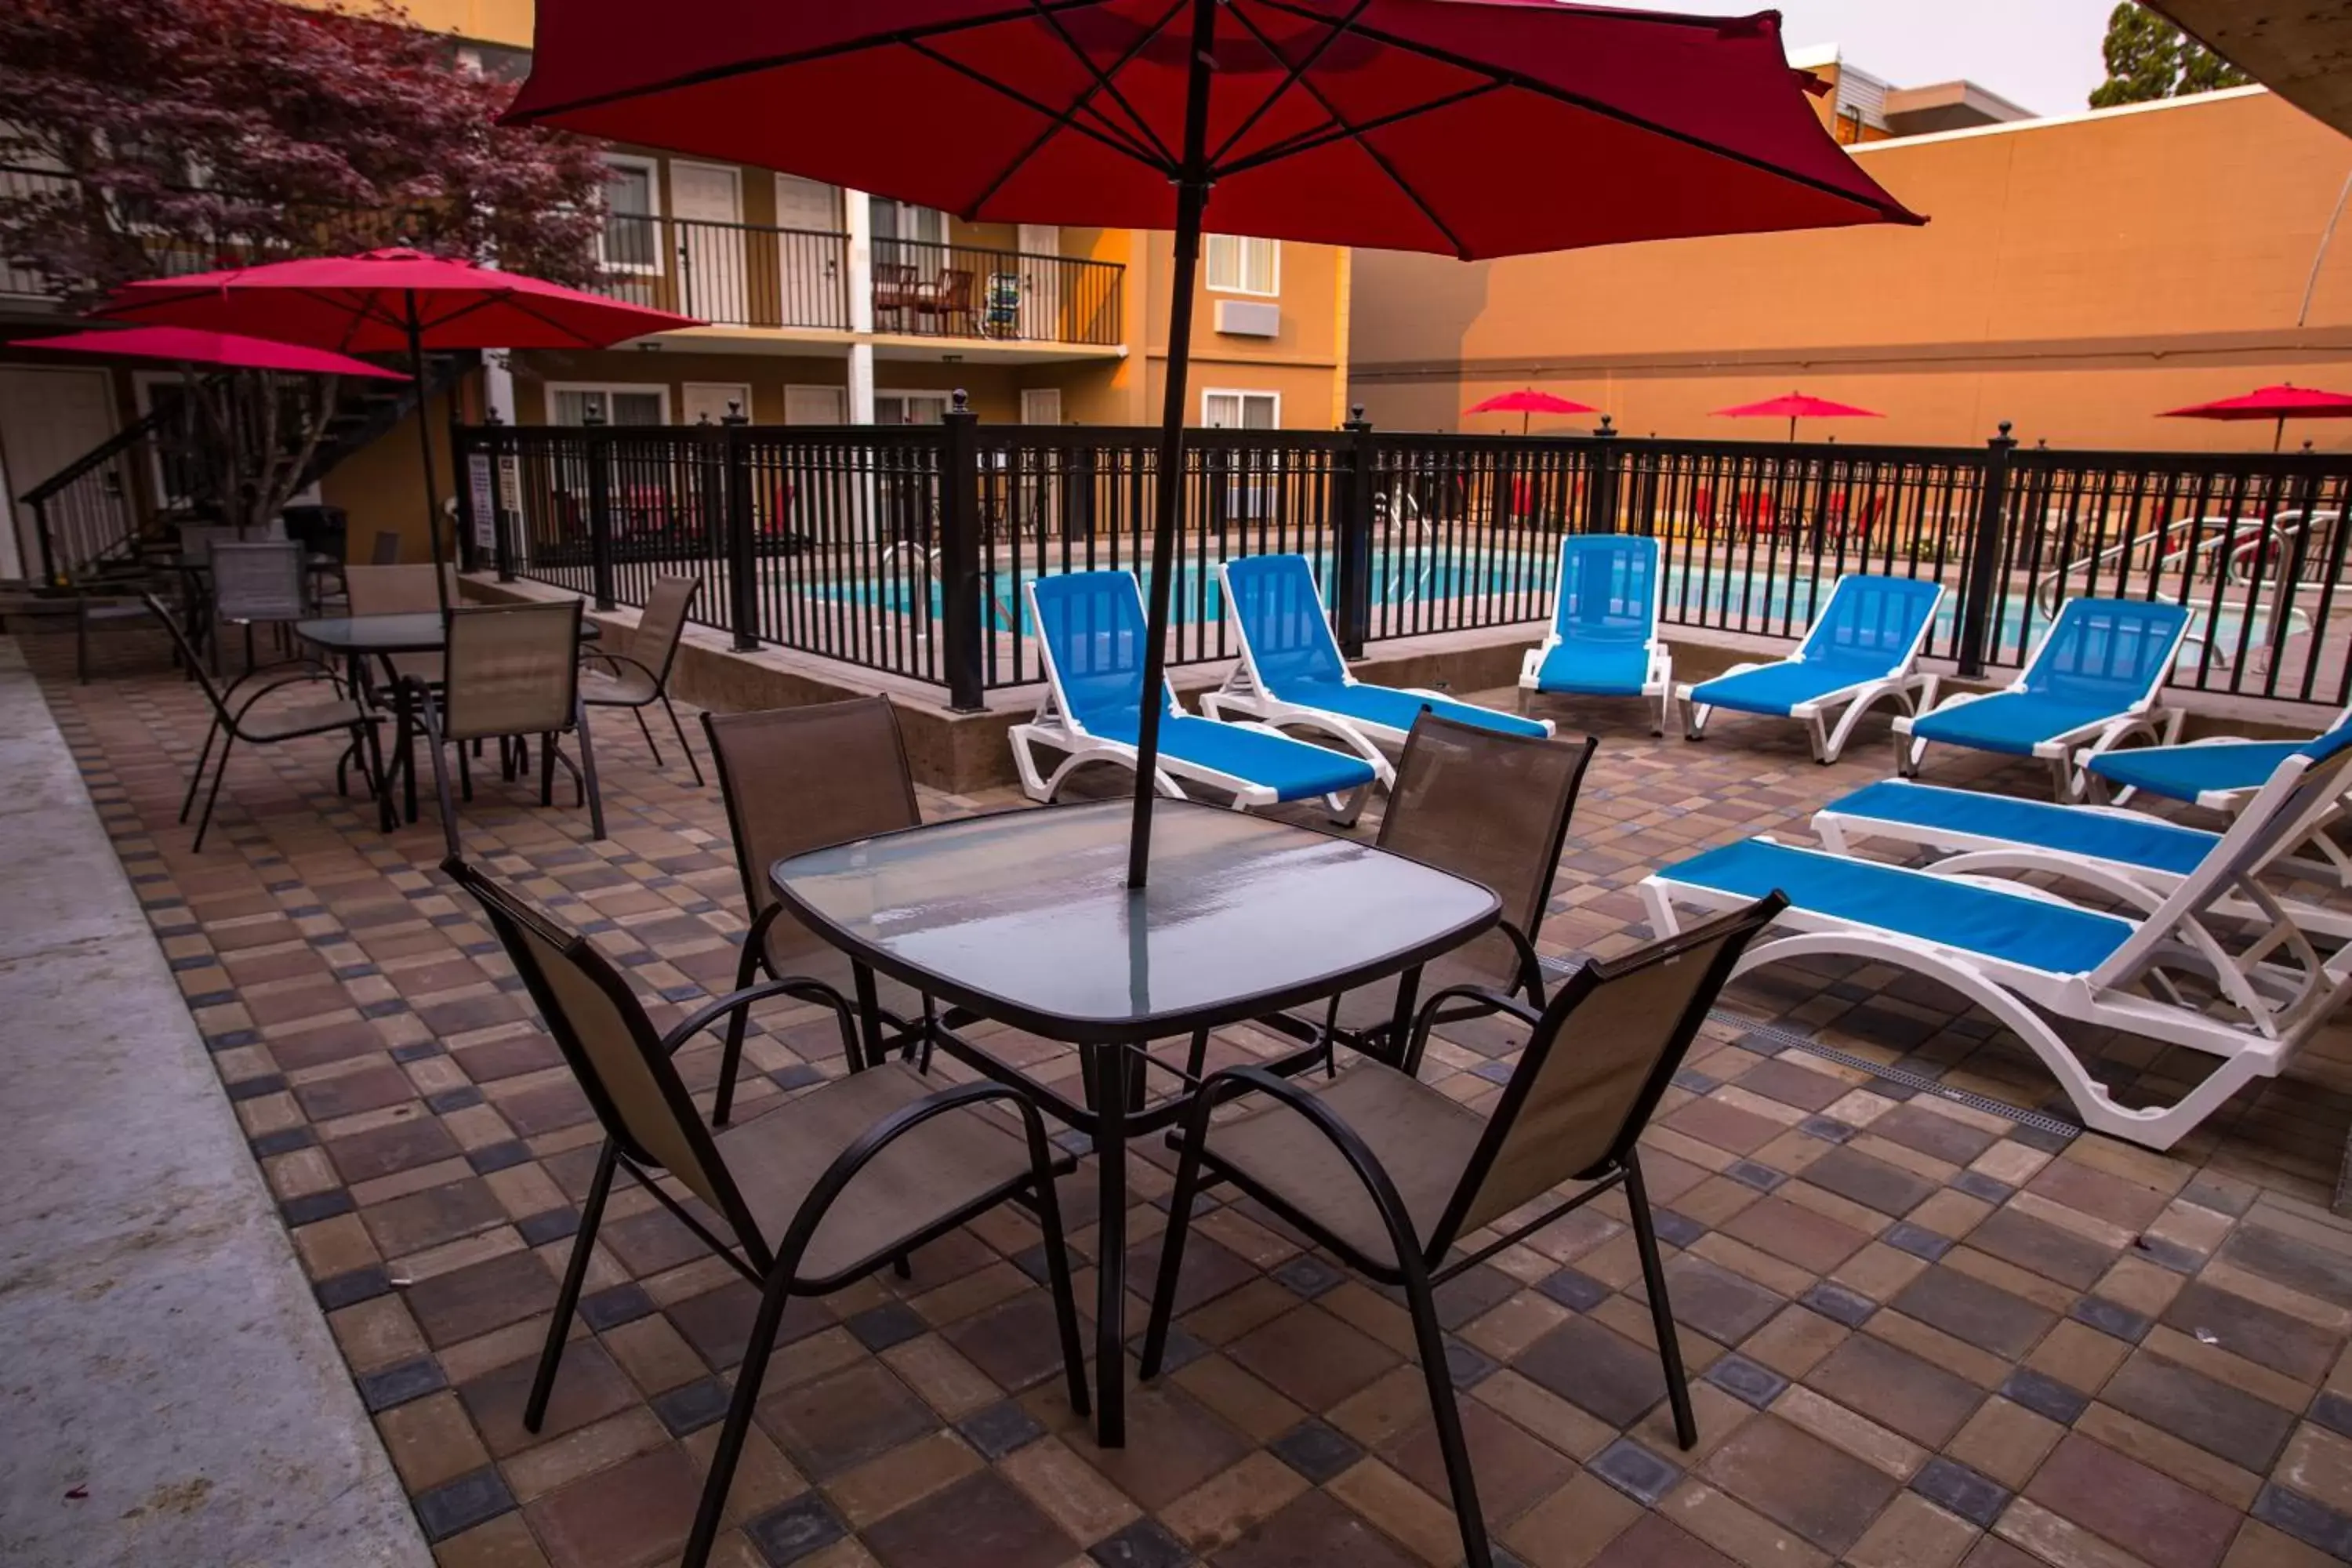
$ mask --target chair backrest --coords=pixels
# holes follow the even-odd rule
[[[184,524],[177,529],[178,543],[182,554],[194,563],[208,563],[215,545],[225,543],[234,543],[239,542],[240,531],[233,526],[208,524]]]
[[[211,546],[215,612],[223,619],[234,621],[291,621],[309,615],[308,576],[303,546],[293,542],[233,543],[219,542]]]
[[[2124,712],[2147,704],[2170,671],[2189,622],[2190,611],[2182,605],[2151,601],[2079,597],[2068,600],[2012,689],[2110,712]]]
[[[1432,1257],[1440,1256],[1454,1238],[1506,1215],[1568,1180],[1597,1178],[1622,1165],[1748,944],[1787,907],[1776,892],[1749,906],[1613,959],[1593,959],[1561,986],[1535,1029],[1437,1228],[1427,1240]]]
[[[699,576],[671,575],[658,579],[647,597],[630,644],[630,656],[654,672],[657,686],[666,686],[689,611],[703,582]]]
[[[1661,545],[1655,538],[1642,535],[1569,534],[1561,539],[1553,630],[1563,642],[1601,643],[1646,643],[1655,639],[1663,582]]]
[[[352,612],[355,616],[418,613],[441,609],[442,601],[434,585],[434,566],[429,563],[348,566],[345,574]],[[454,569],[444,566],[449,605],[458,604]]]
[[[778,859],[859,837],[919,826],[920,813],[895,709],[887,698],[875,697],[761,711],[702,715],[733,837],[748,914],[754,917],[778,901],[768,871]],[[822,945],[815,936],[785,913],[778,917],[771,951],[791,952]]]
[[[562,927],[503,885],[452,855],[443,868],[478,902],[608,1136],[633,1163],[669,1173],[733,1226],[753,1258],[761,1255],[757,1228],[660,1038],[618,968],[583,937]]]
[[[374,533],[370,563],[380,566],[398,564],[402,550],[402,535],[395,531],[379,530]]]
[[[1275,554],[1226,561],[1220,568],[1226,597],[1248,661],[1258,683],[1273,694],[1306,683],[1345,684],[1346,668],[1307,557],[1297,554]]]
[[[1133,574],[1120,569],[1065,574],[1032,579],[1025,584],[1052,684],[1068,720],[1089,732],[1120,740],[1133,740],[1140,725],[1143,670],[1148,626],[1141,590]],[[1171,710],[1176,705],[1172,689],[1166,689],[1161,700]]]
[[[1853,668],[1890,675],[1906,670],[1918,658],[1943,594],[1941,584],[1932,580],[1852,573],[1838,579],[1827,604],[1811,626],[1799,652],[1805,662]]]
[[[1525,734],[1508,734],[1446,719],[1425,710],[1416,720],[1403,749],[1377,839],[1379,847],[1478,882],[1496,892],[1506,918],[1532,943],[1539,929],[1579,789],[1598,742],[1589,736],[1581,744]],[[1506,934],[1494,931],[1449,955],[1449,963],[1465,963],[1507,984],[1518,978],[1519,952]]]
[[[572,727],[577,711],[578,637],[582,606],[578,599],[542,603],[470,606],[450,610],[446,645],[441,731],[449,740],[560,731]]]

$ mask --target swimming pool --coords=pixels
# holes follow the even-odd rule
[[[1557,556],[1549,542],[1540,552],[1499,552],[1434,547],[1375,552],[1372,561],[1372,635],[1391,636],[1548,619]],[[1750,574],[1738,563],[1669,557],[1666,561],[1661,622],[1775,637],[1799,638],[1837,580],[1825,565],[1820,577]],[[1048,562],[1042,571],[1025,563],[1018,576],[1003,566],[983,577],[984,618],[989,633],[1034,636],[1020,583],[1062,573],[1059,562]],[[1213,563],[1180,563],[1173,584],[1171,622],[1179,626],[1218,626],[1226,610]],[[2053,618],[2030,595],[2005,594],[1990,637],[1994,662],[2014,661]],[[867,577],[835,581],[819,589],[821,595],[900,616],[916,614],[918,584],[909,579]],[[1950,586],[1940,602],[1927,650],[1948,657],[1957,646],[1959,592]],[[2216,661],[2225,664],[2244,623],[2243,606],[2225,605],[2219,616]],[[2200,657],[2201,609],[2179,658],[2184,670],[2194,670]],[[1331,564],[1328,551],[1307,556],[1328,599]],[[929,611],[935,620],[942,614],[942,586],[928,580]],[[2258,645],[2267,637],[2267,617],[2259,617],[2252,639]],[[1079,559],[1068,570],[1090,569]],[[2290,629],[2302,629],[2299,610]]]

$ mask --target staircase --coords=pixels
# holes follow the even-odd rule
[[[19,498],[34,513],[37,555],[26,563],[36,592],[68,591],[136,572],[145,555],[174,545],[179,523],[201,520],[201,505],[157,489],[182,490],[178,477],[201,471],[191,460],[192,444],[202,437],[186,430],[176,405],[166,405],[144,416],[68,464]],[[440,395],[480,363],[478,353],[427,355],[425,384],[349,380],[341,383],[336,408],[300,477],[304,486],[315,483],[349,457],[383,437],[426,397]]]

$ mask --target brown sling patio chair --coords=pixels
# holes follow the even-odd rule
[[[715,1132],[698,1118],[672,1057],[698,1032],[781,988],[773,982],[712,1001],[664,1034],[656,1031],[617,966],[593,947],[453,854],[443,868],[478,901],[606,1133],[523,1415],[527,1429],[541,1429],[614,1176],[623,1170],[761,1293],[683,1562],[695,1568],[708,1561],[788,1300],[839,1290],[1009,1199],[1032,1205],[1040,1223],[1072,1406],[1083,1415],[1089,1405],[1054,1177],[1075,1163],[1050,1146],[1037,1109],[1015,1091],[989,1082],[939,1089],[902,1063],[876,1064],[791,1098],[744,1124]],[[1010,1108],[1017,1127],[979,1107]]]
[[[1475,999],[1520,1020],[1530,1030],[1527,1046],[1491,1116],[1484,1118],[1438,1089],[1376,1060],[1360,1060],[1327,1082],[1293,1082],[1250,1065],[1225,1068],[1208,1079],[1176,1143],[1181,1156],[1140,1371],[1148,1380],[1161,1364],[1193,1202],[1203,1179],[1231,1181],[1363,1275],[1404,1291],[1469,1568],[1488,1568],[1491,1557],[1447,1367],[1433,1289],[1606,1191],[1624,1188],[1678,1440],[1687,1449],[1697,1437],[1635,1142],[1745,947],[1787,904],[1775,893],[1751,906],[1612,960],[1593,960],[1566,981],[1540,1014],[1496,992],[1442,991],[1424,1003],[1414,1026],[1415,1053],[1433,1021],[1454,1003]],[[1217,1101],[1254,1089],[1268,1098],[1233,1121],[1211,1121]],[[1554,1189],[1568,1182],[1588,1184],[1562,1202]]]
[[[665,576],[656,583],[640,615],[629,654],[595,648],[583,649],[583,699],[587,708],[612,707],[632,710],[657,768],[664,764],[646,716],[646,708],[657,701],[664,708],[698,786],[705,782],[667,689],[688,615],[703,582],[699,576]]]
[[[921,818],[896,711],[887,698],[876,697],[784,709],[702,717],[728,815],[750,920],[736,982],[740,990],[763,971],[772,981],[793,975],[824,988],[840,1017],[849,1063],[856,1068],[862,1058],[855,1017],[869,1010],[891,1026],[893,1045],[913,1031],[926,1004],[915,992],[887,977],[871,976],[864,996],[847,955],[824,941],[781,904],[768,874],[776,860],[848,840],[919,826]],[[730,1021],[713,1120],[722,1126],[729,1119],[747,1018],[740,1011]]]
[[[1433,961],[1422,971],[1418,996],[1467,984],[1521,997],[1540,1009],[1545,987],[1534,948],[1572,812],[1597,741],[1572,742],[1500,732],[1424,712],[1416,719],[1402,754],[1376,841],[1381,847],[1486,885],[1501,900],[1504,920],[1490,932]],[[1403,1042],[1390,1039],[1400,979],[1390,979],[1336,998],[1325,1019],[1328,1037],[1418,1070],[1418,1054],[1403,1055]],[[1488,1011],[1482,1000],[1465,995],[1441,1022],[1452,1022]]]
[[[362,773],[377,801],[383,830],[392,832],[394,826],[377,728],[380,717],[349,698],[330,672],[308,663],[263,667],[220,687],[205,667],[186,632],[160,600],[151,594],[142,595],[142,603],[169,634],[192,679],[199,684],[215,713],[181,805],[178,821],[186,823],[217,736],[222,745],[192,848],[200,853],[235,742],[266,746],[314,735],[346,732],[351,740],[344,757],[358,759]],[[273,704],[257,712],[262,698],[301,685],[317,685],[331,695],[313,695],[310,700]]]
[[[457,742],[463,770],[466,743],[486,739],[508,740],[540,738],[541,805],[551,805],[554,770],[559,762],[573,774],[581,800],[590,811],[593,838],[606,837],[592,742],[580,696],[577,652],[582,606],[578,599],[553,602],[461,607],[447,612],[442,685],[436,689],[415,681],[450,855],[460,852],[458,821],[445,754],[445,743]],[[565,731],[577,733],[580,759],[577,766],[562,754],[557,740]]]
[[[210,545],[212,631],[209,639],[215,676],[219,674],[224,629],[231,626],[242,627],[246,668],[249,673],[256,666],[255,627],[257,624],[276,626],[282,646],[284,626],[313,613],[309,572],[302,545],[286,541],[244,543],[219,542]]]

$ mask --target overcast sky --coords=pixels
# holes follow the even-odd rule
[[[1793,53],[1816,45],[1838,44],[1845,60],[1897,86],[1916,86],[1965,77],[2042,115],[2084,110],[2089,92],[2104,77],[2100,46],[2114,0],[1780,0],[1784,40]],[[1622,6],[1692,13],[1741,15],[1768,7],[1770,0],[1609,0]]]

